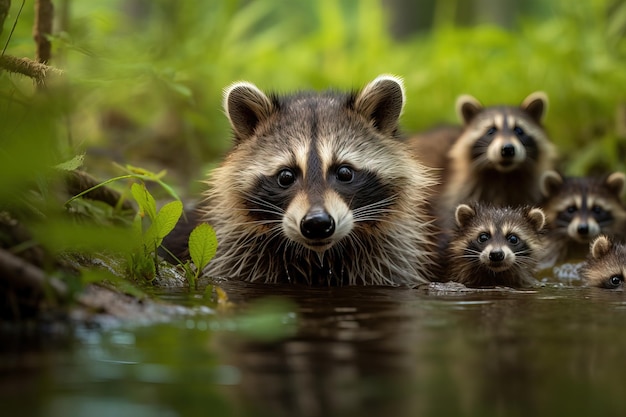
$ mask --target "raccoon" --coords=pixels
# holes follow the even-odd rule
[[[219,244],[216,255],[205,271],[206,275],[269,283],[291,282],[312,285],[416,285],[434,278],[434,249],[431,242],[434,228],[425,203],[434,183],[433,176],[426,167],[414,159],[400,139],[398,123],[405,101],[404,87],[400,78],[382,74],[356,93],[304,92],[281,96],[265,93],[249,82],[238,82],[227,88],[224,95],[224,109],[234,133],[234,146],[221,165],[214,170],[207,181],[208,188],[200,209],[201,221],[211,224],[216,231]]]
[[[533,275],[543,246],[542,230],[545,223],[545,217],[542,209],[527,206],[509,207],[499,207],[477,203],[461,204],[455,210],[456,228],[451,238],[448,251],[449,278],[470,287],[497,286],[521,287],[531,285],[535,280]]]
[[[540,205],[544,210],[547,220],[547,235],[550,249],[546,251],[546,258],[541,262],[545,266],[550,266],[557,262],[563,261],[567,259],[583,259],[589,251],[589,242],[601,234],[623,238],[623,234],[626,229],[626,208],[622,202],[621,198],[626,186],[626,176],[620,172],[616,172],[604,177],[563,177],[555,171],[550,170],[545,172],[541,178],[540,187],[544,197]]]
[[[614,242],[613,239],[605,235],[601,235],[591,242],[588,256],[580,271],[583,279],[587,285],[597,287],[609,289],[618,289],[623,290],[626,273],[626,244],[619,242]]]
[[[556,151],[542,126],[542,121],[548,105],[547,96],[540,91],[529,95],[520,106],[499,106],[483,107],[473,96],[465,95],[458,98],[456,105],[458,115],[465,125],[456,138],[458,130],[449,127],[441,128],[427,134],[415,136],[407,141],[418,159],[423,160],[425,164],[441,169],[441,194],[434,203],[436,213],[452,218],[455,207],[460,203],[485,202],[499,206],[536,205],[540,200],[539,178],[543,172],[553,167],[556,159]],[[438,145],[424,144],[434,139],[438,141]],[[446,157],[430,154],[434,153],[445,153]]]

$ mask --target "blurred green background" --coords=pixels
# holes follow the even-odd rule
[[[358,88],[381,73],[391,73],[404,77],[408,100],[402,120],[404,130],[412,132],[444,122],[457,122],[453,107],[458,94],[470,93],[485,104],[517,104],[532,91],[545,90],[551,99],[545,126],[561,153],[563,170],[570,174],[626,169],[624,161],[626,137],[626,3],[614,0],[573,2],[566,0],[389,0],[251,1],[235,0],[185,1],[163,0],[54,0],[56,18],[51,65],[65,70],[63,90],[50,89],[48,94],[64,93],[63,127],[56,133],[66,155],[86,152],[85,167],[102,179],[113,176],[111,160],[157,170],[168,168],[167,179],[186,194],[194,194],[202,188],[198,182],[231,145],[229,127],[221,108],[223,87],[243,78],[266,90],[285,92],[297,89]],[[27,1],[5,53],[14,56],[34,56],[32,3]],[[27,102],[37,96],[29,79],[3,71],[0,75],[1,107],[9,110],[17,100]],[[14,0],[0,39],[6,43],[21,1]]]

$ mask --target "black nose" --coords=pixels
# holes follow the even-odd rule
[[[584,223],[578,225],[577,230],[578,234],[583,235],[587,235],[589,232],[589,228],[588,224]]]
[[[504,252],[501,250],[494,250],[489,253],[489,260],[491,261],[498,262],[504,260],[505,256]]]
[[[335,230],[335,222],[331,215],[325,211],[321,210],[308,212],[301,221],[300,229],[303,236],[309,239],[323,239],[332,236]]]
[[[501,153],[502,157],[507,158],[513,158],[515,155],[515,148],[513,144],[508,143],[508,144],[503,145],[501,149]]]

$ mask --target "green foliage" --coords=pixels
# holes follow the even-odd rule
[[[189,250],[191,259],[195,266],[195,273],[188,274],[189,280],[190,288],[196,286],[197,279],[202,270],[207,266],[210,261],[216,254],[218,243],[215,231],[209,224],[203,223],[194,228],[189,237]]]
[[[77,120],[88,121],[76,125],[77,132],[101,131],[99,135],[79,134],[87,141],[108,139],[110,133],[94,127],[94,115],[113,107],[150,129],[165,115],[173,112],[182,125],[177,135],[183,149],[191,150],[181,162],[194,171],[190,178],[198,178],[206,164],[215,161],[229,146],[228,124],[219,107],[222,89],[235,80],[248,79],[264,89],[283,91],[311,88],[357,88],[381,73],[395,73],[405,78],[408,100],[402,123],[408,131],[421,130],[442,122],[455,122],[454,101],[459,94],[471,93],[485,104],[518,103],[533,90],[545,90],[551,99],[546,125],[561,152],[566,170],[580,175],[600,166],[610,169],[626,169],[622,157],[608,157],[604,149],[624,154],[616,128],[616,110],[625,100],[620,87],[626,83],[626,48],[624,37],[626,6],[606,0],[573,4],[564,0],[534,3],[538,14],[520,16],[514,27],[505,29],[490,25],[466,27],[456,26],[448,9],[458,2],[438,2],[434,28],[399,43],[388,34],[389,16],[379,0],[349,1],[242,2],[231,0],[173,3],[163,0],[148,3],[142,14],[123,13],[106,1],[82,2],[74,6],[71,30],[55,38],[56,52],[64,55],[66,70],[82,103]],[[133,42],[125,41],[132,32]]]
[[[132,251],[129,262],[129,272],[133,277],[151,281],[157,273],[158,257],[157,250],[164,238],[173,230],[183,211],[183,206],[181,200],[170,201],[158,210],[155,199],[143,183],[133,183],[131,187],[131,193],[139,206],[139,210],[135,219],[133,226],[136,242],[140,242],[139,246]],[[144,228],[144,219],[149,224]]]

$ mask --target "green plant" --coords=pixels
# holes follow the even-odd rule
[[[164,238],[173,230],[183,211],[182,201],[178,200],[169,202],[157,210],[156,201],[147,189],[145,183],[132,183],[131,192],[140,209],[133,224],[133,229],[139,245],[130,255],[129,270],[131,276],[151,281],[158,272],[158,254],[157,250]],[[149,224],[146,226],[146,219]]]
[[[203,223],[194,228],[189,237],[189,250],[191,259],[195,267],[195,271],[191,271],[188,263],[185,267],[188,272],[189,287],[196,287],[198,278],[201,271],[205,268],[216,253],[218,244],[216,234],[214,230],[209,224]]]

